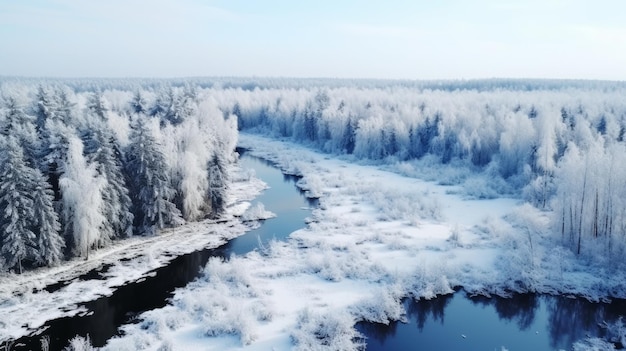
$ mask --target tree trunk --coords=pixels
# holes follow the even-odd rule
[[[582,190],[582,194],[580,211],[579,218],[578,235],[577,254],[580,254],[581,250],[581,246],[582,228],[584,211],[585,195],[586,191],[587,175],[587,168],[588,162],[586,162],[584,178]]]

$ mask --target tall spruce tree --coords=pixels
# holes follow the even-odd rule
[[[37,262],[42,265],[46,265],[50,266],[59,262],[63,257],[63,250],[65,246],[65,242],[60,234],[61,226],[58,216],[54,209],[53,203],[54,195],[47,180],[39,170],[34,169],[34,188],[32,192],[34,216],[33,218],[35,227],[34,230],[37,240]]]
[[[219,216],[224,212],[226,203],[228,175],[226,163],[223,157],[216,152],[209,161],[208,166],[208,179],[209,183],[208,192],[208,198],[210,205],[210,215],[214,218]]]
[[[17,269],[18,273],[22,273],[23,260],[35,261],[37,256],[36,243],[36,237],[33,231],[34,206],[31,194],[34,175],[34,170],[26,165],[22,149],[15,137],[7,137],[0,144],[4,144],[4,152],[1,158],[0,167],[0,213],[0,234],[1,242],[0,253],[7,267]]]
[[[131,190],[131,199],[133,200],[136,223],[140,232],[153,234],[158,229],[182,223],[182,215],[172,201],[176,193],[170,184],[165,158],[143,117],[138,116],[134,123],[130,138],[130,144],[126,153],[126,170],[132,183]]]

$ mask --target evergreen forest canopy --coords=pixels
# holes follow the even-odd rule
[[[167,86],[155,92],[137,88],[131,90],[98,90],[78,92],[65,85],[43,81],[36,84],[12,83],[2,85],[0,109],[0,268],[21,272],[23,268],[57,264],[61,260],[74,256],[88,257],[91,250],[109,245],[112,241],[136,234],[153,234],[160,229],[208,217],[219,217],[224,210],[228,184],[228,164],[234,161],[237,137],[236,118],[223,115],[213,102],[191,85],[180,87]]]
[[[623,260],[626,242],[626,82],[532,80],[418,81],[255,79],[236,78],[157,80],[87,79],[61,80],[2,78],[0,113],[1,147],[0,192],[2,255],[5,269],[21,270],[21,266],[51,265],[70,255],[87,256],[91,249],[108,245],[113,240],[139,233],[153,233],[159,228],[221,214],[228,180],[227,165],[233,161],[238,129],[302,143],[328,153],[393,166],[402,172],[464,187],[468,196],[478,197],[517,196],[550,213],[553,235],[578,254],[599,261]]]

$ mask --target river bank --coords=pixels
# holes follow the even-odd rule
[[[189,223],[177,228],[167,229],[152,237],[135,237],[115,242],[109,247],[92,252],[89,260],[75,259],[51,268],[42,268],[20,274],[6,274],[0,277],[0,344],[36,332],[48,321],[64,317],[91,313],[83,305],[88,302],[113,294],[116,290],[130,282],[139,281],[154,274],[154,270],[166,265],[177,257],[202,249],[218,247],[250,230],[249,226],[243,223],[240,218],[250,206],[251,202],[266,186],[262,181],[235,165],[231,170],[233,181],[228,193],[228,206],[225,214],[219,221],[211,220]]]

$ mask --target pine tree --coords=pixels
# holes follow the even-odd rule
[[[138,117],[133,127],[130,138],[131,142],[126,153],[126,165],[127,173],[132,182],[131,197],[133,201],[135,218],[141,232],[154,233],[156,228],[161,229],[165,227],[182,223],[181,213],[172,202],[175,195],[175,190],[171,188],[164,156],[146,124],[144,118]]]
[[[209,184],[208,191],[208,195],[210,206],[210,213],[213,218],[217,217],[224,212],[226,203],[228,175],[225,159],[215,152],[213,156],[209,161],[208,168],[208,178]]]
[[[28,167],[24,159],[23,151],[14,137],[8,137],[5,142],[5,152],[0,163],[0,207],[2,211],[0,215],[0,234],[1,242],[0,253],[7,267],[17,269],[21,274],[24,260],[35,261],[37,256],[35,238],[33,230],[32,220],[34,216],[34,204],[31,196],[33,177],[33,169]]]

